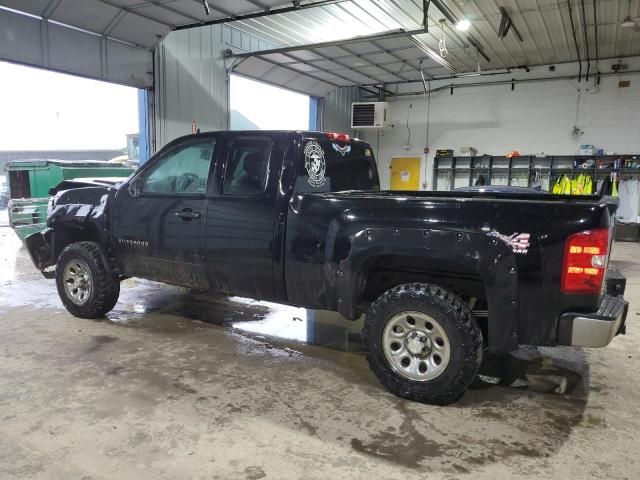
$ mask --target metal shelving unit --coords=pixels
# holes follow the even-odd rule
[[[615,172],[622,176],[640,176],[640,168],[618,168],[612,168],[616,160],[620,160],[620,164],[624,165],[624,160],[633,159],[636,163],[640,167],[640,154],[635,155],[565,155],[538,157],[534,156],[524,156],[509,158],[502,156],[491,156],[487,155],[470,157],[466,156],[440,157],[434,157],[434,175],[433,186],[434,190],[452,190],[459,187],[474,185],[481,174],[485,177],[485,185],[500,185],[532,187],[536,184],[540,185],[544,190],[548,190],[552,180],[559,175],[565,174],[571,179],[581,174],[589,174],[596,180]],[[589,160],[593,160],[593,165],[586,168],[580,166]]]

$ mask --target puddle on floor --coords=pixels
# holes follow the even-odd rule
[[[132,278],[122,282],[120,301],[108,316],[109,320],[124,327],[172,330],[189,328],[188,323],[173,321],[171,315],[222,326],[249,337],[263,339],[295,349],[300,343],[356,354],[355,360],[364,354],[361,334],[363,319],[353,322],[345,319],[335,312],[317,311],[240,297],[202,293],[149,281]],[[588,391],[588,365],[585,360],[585,353],[578,349],[563,349],[523,349],[506,356],[485,359],[478,378],[472,387],[483,389],[497,386],[564,395]],[[63,308],[56,296],[54,281],[43,279],[33,267],[20,241],[11,229],[0,228],[0,260],[3,264],[0,274],[0,285],[14,284],[12,291],[0,289],[0,299],[4,307],[32,306],[40,309]]]
[[[150,323],[154,312],[182,317],[222,326],[255,338],[267,339],[295,348],[295,342],[363,355],[364,351],[361,334],[363,319],[353,322],[345,319],[335,312],[311,310],[241,297],[206,294],[138,280],[127,280],[136,284],[127,286],[126,291],[138,291],[135,301],[128,305],[120,304],[109,318],[119,324],[131,326],[143,326]],[[562,348],[536,348],[530,347],[521,349],[508,355],[496,356],[486,356],[478,376],[471,388],[478,389],[501,387],[562,395],[576,394],[583,397],[588,391],[588,368],[584,352],[578,349]]]
[[[109,317],[115,323],[131,326],[143,326],[147,314],[158,313],[180,316],[226,327],[255,336],[266,336],[281,340],[299,342],[349,352],[363,352],[361,337],[362,319],[354,322],[345,319],[335,312],[306,310],[308,309],[234,296],[211,295],[157,284],[157,288],[149,289],[150,283],[131,280],[126,280],[139,285],[127,285],[137,289],[141,287],[147,291],[136,295],[137,300],[128,305],[120,303]]]

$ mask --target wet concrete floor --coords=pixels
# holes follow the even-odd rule
[[[627,297],[631,302],[628,333],[604,349],[523,349],[509,356],[490,360],[483,365],[482,377],[459,403],[448,407],[435,407],[398,399],[384,390],[367,368],[360,337],[361,322],[349,322],[332,313],[312,311],[236,297],[211,296],[137,279],[124,281],[119,303],[106,319],[88,322],[69,315],[59,302],[53,281],[43,279],[33,268],[23,247],[10,229],[0,226],[0,478],[160,479],[165,478],[239,479],[416,478],[596,478],[640,479],[640,429],[638,329],[640,298],[640,244],[618,243],[613,256],[628,278]]]

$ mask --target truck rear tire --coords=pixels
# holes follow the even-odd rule
[[[93,319],[102,317],[114,307],[117,302],[120,291],[120,279],[112,273],[101,247],[94,242],[85,241],[71,244],[66,247],[59,256],[56,266],[56,281],[58,293],[62,302],[67,310],[76,317]]]
[[[407,399],[424,403],[443,405],[453,403],[460,399],[477,374],[482,358],[483,347],[482,334],[472,313],[459,297],[448,291],[432,284],[404,284],[389,290],[380,296],[371,306],[366,316],[363,332],[363,336],[370,368],[384,386],[394,394]]]

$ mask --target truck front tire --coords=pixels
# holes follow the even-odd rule
[[[459,297],[437,286],[429,284],[408,284],[395,287],[382,294],[372,305],[366,316],[363,336],[370,368],[385,387],[398,396],[419,402],[440,405],[450,404],[459,400],[475,377],[482,361],[483,342],[481,332],[472,313]]]
[[[99,245],[94,242],[87,241],[70,244],[61,252],[56,265],[56,279],[57,289],[61,300],[67,310],[76,317],[93,319],[102,317],[114,307],[117,302],[120,291],[120,281],[111,271],[104,254]]]

